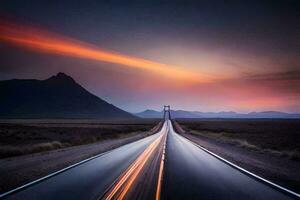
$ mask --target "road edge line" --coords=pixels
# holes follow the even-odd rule
[[[54,172],[40,178],[25,184],[14,189],[8,191],[1,194],[0,193],[0,198],[2,198],[14,193],[20,191],[36,184],[50,178],[68,170],[75,167],[85,163],[94,159],[102,156],[107,153],[115,149],[113,149],[108,151],[107,151],[91,157],[81,161],[73,164],[69,166]]]
[[[252,177],[264,183],[269,185],[278,190],[294,197],[296,197],[300,198],[300,194],[291,190],[288,189],[273,182],[264,178],[249,171],[233,163],[218,155],[210,151],[204,147],[198,144],[179,134],[174,130],[174,132],[183,138],[187,140],[193,144],[197,147],[209,154],[220,160],[224,162],[230,166],[246,174],[247,175]]]

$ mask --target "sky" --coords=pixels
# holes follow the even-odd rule
[[[274,110],[288,112],[300,112],[300,4],[296,1],[189,1],[39,1],[28,1],[2,0],[0,8],[0,81],[14,78],[23,79],[45,79],[59,72],[63,72],[71,76],[81,85],[101,98],[127,111],[138,112],[147,109],[161,110],[164,104],[168,104],[174,109],[182,109],[194,111],[230,111],[245,112]]]

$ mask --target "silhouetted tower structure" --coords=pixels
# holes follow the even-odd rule
[[[170,105],[164,105],[164,119],[167,120],[167,119],[171,120],[171,115],[170,110],[171,112]]]

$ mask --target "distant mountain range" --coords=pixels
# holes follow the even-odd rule
[[[63,73],[60,73],[45,80],[23,80],[17,79],[2,81],[0,81],[0,118],[103,118],[107,119],[116,118],[137,118],[134,115],[124,111],[92,94],[75,82],[73,78]]]
[[[252,112],[245,114],[234,112],[205,112],[193,111],[175,110],[171,110],[171,116],[174,118],[300,118],[300,114],[295,114],[282,112],[272,111],[256,112]],[[153,110],[146,110],[144,111],[139,113],[135,113],[136,116],[143,118],[163,118],[163,114],[162,110],[161,112]]]

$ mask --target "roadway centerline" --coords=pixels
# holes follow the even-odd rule
[[[163,174],[164,164],[165,156],[166,142],[167,134],[165,134],[164,138],[163,151],[162,153],[160,165],[158,179],[156,193],[156,200],[160,200],[161,194],[161,190],[162,180]]]

